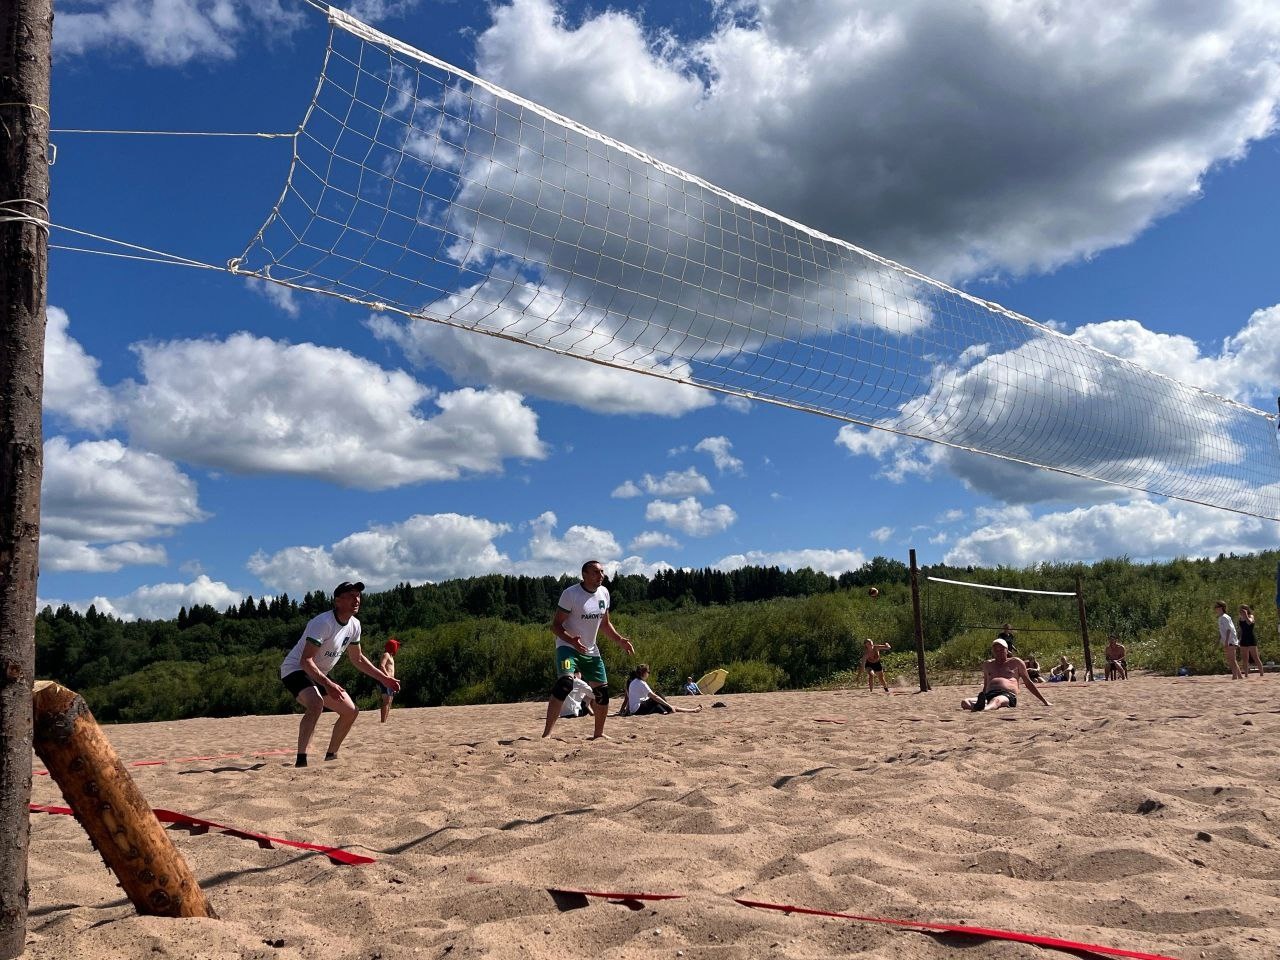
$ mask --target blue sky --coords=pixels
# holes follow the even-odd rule
[[[40,600],[145,617],[173,617],[179,606],[325,588],[355,576],[375,587],[491,572],[564,573],[594,555],[628,570],[766,562],[844,571],[878,554],[960,563],[1017,565],[1128,554],[1140,559],[1274,548],[1275,523],[974,457],[766,404],[748,404],[585,363],[555,368],[541,351],[490,352],[487,337],[420,336],[356,306],[207,271],[52,250],[46,393],[46,460]],[[1280,373],[1280,279],[1273,267],[1280,236],[1280,13],[1269,2],[1183,10],[1110,2],[1071,5],[827,2],[616,5],[608,10],[534,0],[492,4],[366,0],[350,9],[384,31],[785,215],[911,266],[1157,371],[1273,413]],[[57,7],[52,107],[55,128],[288,132],[296,127],[311,99],[329,31],[322,16],[299,2],[68,0]],[[272,209],[290,166],[289,140],[57,135],[53,222],[218,265],[241,252]],[[55,230],[54,243],[104,246]]]

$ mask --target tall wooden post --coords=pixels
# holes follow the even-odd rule
[[[27,852],[31,785],[32,697],[42,449],[43,354],[46,305],[47,229],[25,217],[48,219],[49,174],[47,160],[53,0],[0,0],[0,865],[0,959],[16,958],[25,948],[27,912]]]
[[[1081,576],[1077,575],[1076,580],[1076,594],[1078,605],[1078,612],[1084,651],[1085,665],[1088,680],[1093,681],[1093,662],[1087,625],[1086,608],[1083,593]]]
[[[920,692],[926,692],[930,689],[927,679],[925,660],[923,627],[919,597],[918,572],[916,553],[914,549],[910,549],[909,554],[910,583],[911,591],[915,639],[917,655]]]

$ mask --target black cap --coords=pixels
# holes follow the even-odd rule
[[[343,581],[334,589],[333,594],[335,599],[341,595],[350,592],[363,592],[365,587],[364,582],[357,582]]]

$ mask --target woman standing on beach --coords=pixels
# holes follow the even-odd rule
[[[1249,604],[1241,604],[1239,608],[1239,633],[1240,651],[1243,662],[1241,666],[1245,678],[1247,679],[1251,662],[1256,664],[1261,678],[1265,676],[1263,664],[1260,657],[1255,632],[1256,618]]]

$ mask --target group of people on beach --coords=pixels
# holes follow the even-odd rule
[[[1219,634],[1219,640],[1227,664],[1231,671],[1233,679],[1246,679],[1251,666],[1256,665],[1260,679],[1265,676],[1263,663],[1260,656],[1255,630],[1256,619],[1250,604],[1240,604],[1238,627],[1230,615],[1225,601],[1219,599],[1214,606]]]

